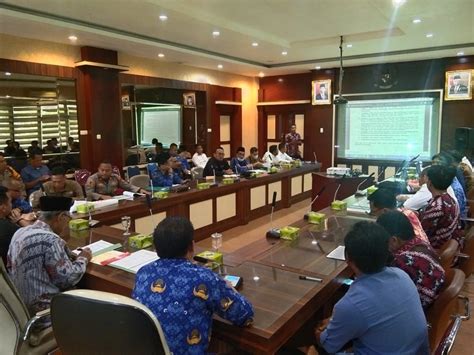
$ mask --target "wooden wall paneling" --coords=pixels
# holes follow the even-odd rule
[[[311,98],[311,83],[312,77],[310,73],[304,73],[302,74],[295,74],[280,76],[263,77],[259,79],[261,95],[259,97],[259,101],[266,101],[264,102],[272,101],[295,100],[306,100]]]
[[[45,76],[68,79],[77,79],[77,72],[76,68],[53,65],[29,62],[14,60],[0,58],[0,71],[5,72],[7,71],[13,73],[34,75]]]

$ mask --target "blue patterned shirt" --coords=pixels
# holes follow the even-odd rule
[[[19,208],[21,211],[21,213],[29,213],[33,211],[32,206],[25,200],[21,198],[17,198],[17,199],[12,200],[12,209],[14,209]]]
[[[50,300],[54,295],[71,288],[77,284],[85,272],[88,260],[84,257],[78,257],[74,261],[65,241],[52,231],[48,225],[39,219],[34,224],[21,228],[13,235],[8,252],[8,267],[11,278],[28,308],[34,313],[49,308]]]
[[[163,173],[160,169],[158,169],[152,173],[152,178],[153,186],[158,187],[170,187],[174,184],[181,184],[182,180],[178,173],[174,170],[172,174],[167,174]]]
[[[186,259],[160,259],[143,267],[138,271],[132,297],[149,308],[155,315],[161,324],[170,350],[175,354],[206,354],[211,333],[212,319],[213,312],[239,326],[250,324],[254,313],[250,303],[216,274],[210,270],[194,264]]]
[[[239,174],[243,172],[247,172],[249,169],[247,166],[250,164],[246,159],[240,160],[238,158],[234,157],[231,160],[230,165],[231,169],[236,173]]]
[[[39,178],[44,175],[50,175],[50,171],[48,167],[45,165],[35,168],[30,165],[27,165],[26,167],[21,170],[21,177],[24,183],[28,183],[33,181]],[[28,195],[35,191],[40,189],[41,185],[41,182],[37,182],[36,185],[31,188],[27,189],[26,191]]]
[[[460,211],[460,216],[462,217],[466,217],[467,215],[467,211],[466,206],[467,202],[466,200],[466,196],[462,187],[457,177],[454,177],[451,186],[457,199]]]

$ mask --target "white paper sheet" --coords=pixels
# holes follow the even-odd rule
[[[108,265],[122,269],[129,272],[136,273],[141,267],[146,265],[158,259],[156,252],[145,250],[139,250],[124,258]]]
[[[102,252],[103,252],[119,248],[122,245],[118,244],[114,244],[103,240],[100,240],[85,246],[84,246],[79,249],[89,248],[94,256],[98,255]],[[72,252],[77,255],[80,253],[80,250],[76,249],[72,251]]]
[[[335,259],[338,260],[345,261],[345,246],[339,246],[336,248],[327,255],[327,258]]]

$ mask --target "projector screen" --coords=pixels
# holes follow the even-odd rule
[[[425,92],[412,95],[408,97],[397,97],[393,94],[384,98],[377,94],[377,98],[361,97],[347,97],[349,101],[347,105],[336,106],[337,127],[336,142],[336,157],[340,159],[369,160],[407,160],[419,154],[421,160],[430,160],[432,155],[436,154],[439,150],[440,122],[441,103],[440,92]]]
[[[180,144],[182,139],[181,134],[182,121],[181,114],[181,106],[156,106],[154,107],[141,107],[139,116],[140,122],[140,144],[145,145],[151,144],[152,139],[157,138],[166,148],[172,143]]]

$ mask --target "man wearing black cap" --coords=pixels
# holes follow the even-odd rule
[[[461,77],[461,76],[456,74],[453,78],[453,83],[450,88],[449,90],[449,94],[464,94],[468,93],[468,89],[466,85],[462,84]]]
[[[90,249],[84,248],[77,257],[73,255],[60,235],[64,234],[70,220],[69,210],[73,203],[72,198],[62,197],[42,196],[39,203],[41,211],[39,218],[34,224],[20,229],[15,233],[11,241],[7,257],[9,273],[23,300],[33,314],[48,308],[51,300],[54,295],[73,287],[79,282],[85,272],[87,264],[92,256]],[[49,326],[49,319],[40,326]]]

